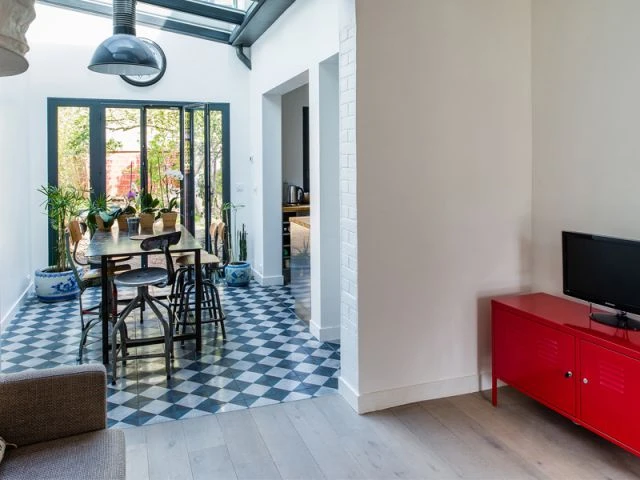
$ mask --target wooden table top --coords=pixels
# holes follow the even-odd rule
[[[115,225],[109,232],[97,231],[91,239],[86,254],[87,257],[111,256],[123,256],[140,255],[154,253],[153,251],[144,251],[140,248],[141,240],[137,240],[130,237],[127,231],[120,232]],[[190,252],[202,249],[202,246],[184,226],[179,225],[174,228],[163,229],[162,224],[154,225],[154,230],[141,230],[139,234],[131,235],[137,238],[142,234],[157,235],[179,231],[183,232],[179,243],[169,248],[173,252]]]
[[[289,219],[290,223],[293,223],[299,225],[303,227],[310,228],[310,216],[297,216]]]
[[[283,212],[288,213],[308,212],[310,209],[310,205],[308,204],[293,205],[283,204],[282,209]]]

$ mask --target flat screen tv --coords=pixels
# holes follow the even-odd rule
[[[567,295],[617,310],[619,313],[592,313],[591,318],[595,321],[620,328],[640,331],[640,321],[629,318],[626,313],[640,314],[640,242],[585,233],[562,231],[563,273],[563,291]]]

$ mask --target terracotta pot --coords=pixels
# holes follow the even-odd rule
[[[148,230],[153,229],[153,225],[155,220],[155,215],[151,213],[142,213],[139,215],[140,223],[140,228],[144,230]]]
[[[128,229],[127,219],[132,217],[132,215],[130,214],[121,214],[117,219],[119,231],[125,232],[129,230]]]
[[[175,228],[177,217],[177,212],[168,212],[166,213],[162,213],[162,217],[163,227],[165,229],[171,228]]]
[[[113,223],[112,223],[107,226],[99,215],[96,215],[95,217],[98,230],[103,231],[110,231],[110,230],[113,225]]]

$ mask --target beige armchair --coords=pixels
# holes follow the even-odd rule
[[[18,444],[18,449],[8,448],[0,467],[0,479],[66,479],[70,478],[95,479],[125,479],[125,444],[123,431],[106,429],[106,374],[103,365],[80,365],[43,370],[33,370],[0,376],[0,436],[10,443]]]

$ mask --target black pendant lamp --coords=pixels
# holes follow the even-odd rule
[[[136,0],[113,0],[113,35],[101,43],[97,48],[88,67],[90,70],[100,73],[118,75],[147,75],[156,73],[161,69],[151,49],[142,41],[136,37],[135,22],[135,16]]]

